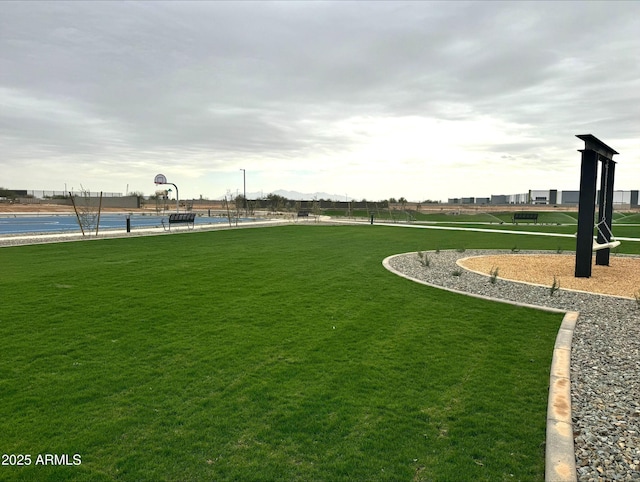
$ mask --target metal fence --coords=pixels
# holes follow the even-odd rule
[[[100,197],[101,193],[99,192],[85,191],[81,191],[73,190],[67,192],[63,191],[30,190],[26,190],[26,196],[28,196],[40,199],[63,198],[69,197],[69,192],[74,196]],[[102,197],[121,197],[124,195],[121,193],[109,192],[102,192]]]

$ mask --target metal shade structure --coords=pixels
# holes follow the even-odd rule
[[[609,266],[610,248],[617,246],[619,242],[612,241],[611,227],[613,210],[613,191],[615,172],[615,163],[612,158],[619,153],[591,134],[575,136],[585,142],[585,148],[578,151],[582,153],[581,164],[580,189],[579,199],[578,228],[576,244],[575,277],[590,277],[592,270],[592,252],[596,250],[596,264]],[[597,240],[593,241],[598,163],[601,162],[601,172],[600,195],[598,201],[599,208],[598,221],[595,226],[598,230]]]

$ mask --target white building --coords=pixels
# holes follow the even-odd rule
[[[579,191],[560,191],[553,189],[549,190],[531,190],[526,193],[493,195],[489,198],[483,197],[471,197],[449,198],[448,204],[480,204],[503,205],[522,204],[545,205],[577,205],[579,202]],[[639,190],[615,190],[613,198],[614,205],[627,205],[631,207],[639,207]],[[598,190],[595,199],[599,198],[600,191]]]

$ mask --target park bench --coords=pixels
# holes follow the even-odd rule
[[[308,217],[309,215],[309,211],[301,210],[300,212],[299,210],[297,216],[300,217]]]
[[[195,225],[195,213],[173,213],[169,215],[168,221],[168,225],[165,225],[165,218],[162,219],[163,228],[170,231],[171,225],[174,224],[187,224],[187,227],[193,229]]]
[[[532,221],[537,224],[538,217],[538,213],[514,213],[512,218],[512,222],[516,225],[518,221]]]

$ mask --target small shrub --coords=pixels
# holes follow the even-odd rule
[[[640,290],[639,290],[635,292],[634,295],[638,309],[640,309]]]
[[[555,292],[559,290],[560,288],[560,283],[557,279],[555,275],[554,276],[552,285],[550,287],[550,296],[553,296]]]
[[[459,248],[455,250],[459,253],[463,253],[467,250],[464,248]]]
[[[430,260],[427,253],[424,253],[420,251],[417,254],[421,263],[423,267],[429,267],[430,265]]]
[[[436,254],[439,254],[440,252],[440,248],[436,248],[435,251]]]
[[[496,268],[492,268],[490,272],[490,277],[489,279],[491,284],[495,284],[497,280],[499,270],[498,267],[494,267]]]
[[[561,254],[563,251],[564,250],[560,247],[558,247],[556,251],[557,254]]]
[[[458,277],[462,276],[463,270],[458,268],[451,272],[452,276]]]
[[[511,248],[511,252],[513,253],[517,253],[521,251],[520,250],[517,246],[515,246]]]

